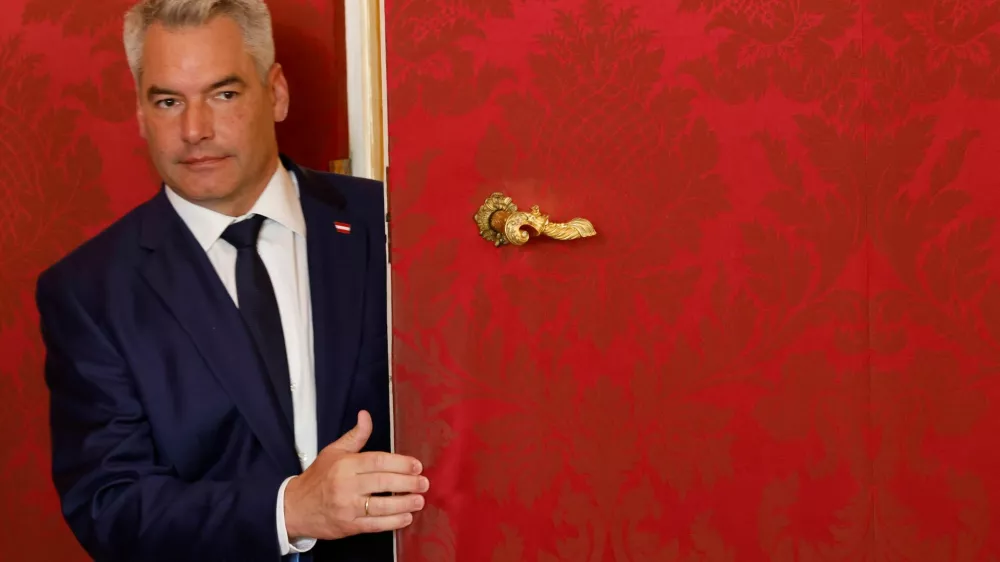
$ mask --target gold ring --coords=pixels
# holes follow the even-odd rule
[[[369,507],[371,496],[369,495],[366,499],[365,505],[364,510],[365,508],[365,517],[369,516]]]

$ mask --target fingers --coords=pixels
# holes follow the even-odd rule
[[[417,459],[407,456],[382,452],[370,452],[356,455],[357,463],[356,469],[358,473],[368,473],[385,472],[418,475],[422,470],[422,465]]]
[[[356,524],[362,533],[371,533],[396,530],[401,529],[411,524],[414,516],[410,513],[404,513],[390,516],[372,517],[364,517],[356,520]]]
[[[339,449],[348,453],[357,453],[364,447],[372,432],[372,421],[370,415],[367,411],[361,410],[358,415],[358,421],[355,427],[350,430],[337,440],[328,446]]]
[[[424,496],[417,494],[408,494],[397,496],[371,496],[370,499],[364,495],[360,497],[358,512],[359,516],[364,516],[364,507],[365,501],[369,501],[368,510],[368,517],[383,517],[419,511],[424,507],[425,501]]]
[[[429,488],[429,480],[423,476],[419,476],[389,473],[366,473],[358,476],[359,493],[366,496],[377,493],[425,493]]]

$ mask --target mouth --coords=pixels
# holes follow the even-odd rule
[[[187,158],[180,161],[180,164],[194,169],[206,168],[214,166],[229,158],[228,156],[204,156],[198,157]]]

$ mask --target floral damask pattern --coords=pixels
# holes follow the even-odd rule
[[[0,302],[0,393],[7,398],[0,414],[0,423],[5,435],[0,446],[0,462],[6,475],[2,501],[0,540],[10,554],[35,552],[62,559],[80,559],[80,552],[64,527],[48,481],[46,395],[41,373],[41,353],[34,318],[34,279],[39,271],[80,241],[96,225],[110,217],[107,195],[98,181],[103,161],[93,139],[75,133],[80,112],[50,101],[45,57],[25,50],[25,36],[0,37],[0,285],[5,296]]]
[[[999,418],[991,414],[1000,386],[995,376],[1000,352],[989,328],[998,316],[988,305],[1000,277],[991,249],[996,239],[994,224],[1000,211],[983,183],[993,165],[987,156],[1000,142],[981,115],[996,103],[1000,6],[988,1],[871,2],[872,42],[880,47],[885,68],[894,67],[897,91],[906,93],[896,105],[896,120],[881,122],[869,141],[867,175],[871,225],[871,376],[873,428],[881,434],[881,446],[874,450],[877,537],[873,549],[884,560],[991,560],[1000,552],[993,506],[998,505],[992,486],[998,466],[988,441]]]
[[[0,167],[0,212],[3,218],[0,236],[0,282],[9,294],[23,296],[33,292],[33,274],[64,252],[82,236],[89,225],[108,218],[107,199],[97,183],[101,164],[97,149],[90,137],[74,138],[72,132],[78,113],[65,107],[51,106],[46,103],[47,83],[41,57],[25,55],[20,37],[13,37],[0,44],[0,139]],[[11,298],[0,303],[0,328],[10,327],[24,311],[21,299]],[[53,159],[62,163],[57,168],[49,165]]]
[[[4,296],[0,303],[0,392],[5,398],[0,420],[5,436],[0,444],[0,463],[6,475],[0,512],[0,540],[10,554],[34,552],[62,559],[80,559],[79,550],[67,535],[47,479],[47,438],[46,396],[41,375],[41,355],[34,322],[33,292],[36,273],[78,242],[96,224],[109,219],[108,198],[98,182],[102,164],[100,154],[92,139],[74,134],[79,113],[67,107],[50,103],[49,86],[44,57],[25,50],[25,36],[0,37],[0,283]]]
[[[996,74],[1000,61],[1000,31],[996,28],[1000,20],[1000,5],[993,0],[871,0],[871,11],[874,23],[898,48],[896,59],[906,63],[920,81],[920,93],[927,102],[947,95],[953,87],[960,86],[969,96],[996,99],[1000,94],[1000,77]]]
[[[400,451],[431,454],[433,517],[421,518],[402,537],[403,560],[699,560],[986,561],[998,558],[995,434],[1000,418],[992,413],[1000,396],[1000,261],[993,251],[1000,208],[991,179],[1000,133],[995,131],[1000,5],[993,1],[791,0],[571,0],[531,3],[386,0],[396,380],[420,400],[397,404],[397,428]],[[555,220],[581,215],[595,222],[598,237],[568,244],[536,240],[521,248],[493,248],[478,238],[468,217],[491,191],[504,191],[523,207],[537,204]]]

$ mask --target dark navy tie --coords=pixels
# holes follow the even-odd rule
[[[292,404],[286,350],[279,310],[271,279],[257,250],[257,239],[265,218],[259,214],[250,218],[230,225],[221,237],[237,249],[236,272],[237,298],[240,312],[254,339],[267,371],[279,403],[289,422],[293,427]]]

